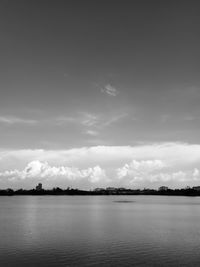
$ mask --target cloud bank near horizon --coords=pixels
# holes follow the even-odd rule
[[[163,143],[161,144],[154,144],[135,146],[102,146],[77,148],[66,150],[43,150],[39,149],[33,150],[0,150],[0,187],[11,187],[16,188],[23,187],[27,188],[35,186],[37,182],[41,181],[45,187],[60,186],[65,187],[70,186],[89,189],[95,187],[118,186],[136,188],[150,187],[155,188],[162,185],[166,185],[173,188],[178,187],[191,186],[200,184],[200,173],[199,169],[200,163],[200,145],[177,143]]]

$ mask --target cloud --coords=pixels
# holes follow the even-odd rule
[[[183,120],[188,121],[194,121],[196,119],[195,116],[189,115],[185,115],[187,116],[184,116]]]
[[[104,121],[102,125],[103,125],[103,127],[109,126],[114,123],[115,123],[124,118],[128,116],[128,114],[126,113],[120,113],[122,114],[117,114],[108,119]]]
[[[86,133],[87,134],[91,136],[97,136],[99,133],[97,131],[91,130],[87,130]]]
[[[7,116],[0,116],[0,123],[9,124],[9,125],[16,124],[30,124],[30,125],[38,123],[37,122],[37,120],[27,119],[17,117]]]
[[[196,167],[193,171],[192,175],[194,178],[198,178],[200,176],[200,172]]]
[[[98,166],[91,167],[86,169],[81,169],[73,167],[63,166],[50,166],[48,162],[41,162],[37,160],[36,161],[32,161],[21,171],[17,169],[8,171],[0,172],[0,177],[7,178],[11,181],[28,180],[35,179],[33,180],[47,182],[52,180],[56,180],[59,184],[59,179],[63,180],[66,182],[70,182],[84,180],[85,183],[95,184],[101,182],[106,183],[108,180],[104,170]]]
[[[60,116],[55,119],[56,124],[61,125],[68,123],[71,123],[76,122],[76,118],[72,117]],[[53,121],[52,119],[51,122]]]
[[[84,113],[85,112],[81,113],[82,116],[80,120],[81,120],[81,124],[85,126],[89,127],[93,126],[97,124],[99,120],[99,116],[95,115],[96,114]]]
[[[160,170],[165,167],[165,163],[163,161],[159,160],[149,160],[143,161],[145,160],[139,161],[134,160],[128,164],[126,163],[123,167],[118,169],[117,172],[119,180],[120,179],[127,176],[143,176],[147,174],[149,174],[158,170]]]
[[[166,182],[168,186],[171,186],[175,184],[183,185],[187,186],[188,185],[194,185],[200,183],[200,175],[194,175],[196,168],[193,171],[192,169],[190,170],[182,171],[180,170],[176,172],[168,172],[155,174],[150,176],[150,180],[151,182],[164,183],[166,184]]]
[[[105,87],[101,88],[101,92],[105,93],[111,96],[117,96],[117,95],[119,92],[116,88],[109,84],[105,85]]]
[[[71,125],[78,126],[84,128],[81,132],[86,133],[89,135],[96,135],[100,133],[100,130],[104,129],[115,123],[116,123],[126,117],[128,117],[128,113],[116,111],[115,113],[111,114],[101,113],[97,114],[88,112],[79,112],[70,116],[68,116],[62,115],[55,118],[43,120],[42,122],[58,126],[64,126],[69,124]]]
[[[174,143],[157,143],[155,144],[146,144],[134,146],[95,146],[87,147],[75,148],[64,150],[55,150],[33,149],[25,149],[11,150],[0,149],[0,159],[1,161],[0,168],[6,167],[9,164],[13,165],[29,161],[36,160],[60,163],[62,164],[68,162],[69,164],[76,165],[79,163],[84,162],[88,164],[92,162],[99,162],[105,164],[105,162],[109,162],[109,165],[114,163],[122,165],[133,160],[141,161],[142,160],[160,160],[169,164],[167,165],[175,166],[178,168],[183,166],[186,168],[191,165],[195,167],[195,165],[200,164],[200,145],[196,144]]]
[[[82,125],[83,125],[88,128],[94,128],[90,131],[97,132],[96,129],[103,129],[115,123],[128,116],[128,113],[122,112],[123,113],[119,113],[115,112],[117,113],[113,115],[100,115],[88,113],[82,113],[81,112],[82,116],[79,120],[78,118],[77,121],[80,121]]]
[[[46,184],[50,186],[52,181],[59,185],[62,181],[64,186],[68,185],[70,181],[79,188],[92,188],[94,180],[100,186],[104,186],[108,184],[115,186],[137,187],[141,188],[146,187],[156,188],[162,185],[166,185],[172,187],[178,187],[200,185],[200,145],[196,144],[174,143],[161,143],[159,144],[153,144],[133,146],[96,146],[76,148],[65,150],[43,150],[39,149],[33,150],[0,150],[0,187],[5,186],[13,186],[12,181],[15,182],[15,186],[25,183],[30,186],[32,180],[41,177],[46,181]]]
[[[181,170],[174,172],[163,162],[159,160],[135,161],[134,159],[130,164],[126,164],[121,168],[117,169],[117,176],[119,180],[124,180],[125,183],[128,184],[140,187],[143,185],[145,187],[156,187],[153,185],[160,185],[164,184],[170,187],[175,187],[178,185],[182,187],[183,186],[194,184],[197,182],[200,182],[200,171],[196,168],[193,170],[191,169],[183,171]]]

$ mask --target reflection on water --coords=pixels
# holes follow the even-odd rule
[[[115,200],[112,202],[119,203],[132,203],[136,201],[128,200]]]
[[[199,252],[200,248],[200,198],[152,196],[72,196],[15,196],[11,197],[1,197],[0,214],[0,266],[100,266],[200,266]]]

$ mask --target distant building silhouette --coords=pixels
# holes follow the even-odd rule
[[[167,191],[169,188],[166,186],[161,186],[160,188],[159,186],[159,191]]]
[[[114,187],[107,187],[106,190],[109,191],[116,191],[116,188]]]
[[[38,183],[37,187],[36,185],[36,190],[39,191],[40,191],[44,188],[42,188],[42,183]]]
[[[193,190],[200,191],[200,186],[196,186],[192,188],[195,189]]]
[[[103,188],[95,188],[94,191],[96,192],[105,191],[105,189]]]

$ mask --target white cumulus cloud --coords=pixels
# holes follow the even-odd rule
[[[145,176],[153,172],[161,169],[165,167],[165,163],[160,160],[149,160],[143,161],[145,160],[139,161],[134,160],[129,164],[125,164],[122,168],[118,168],[117,172],[118,176],[120,179],[126,176]]]
[[[0,177],[7,178],[12,181],[34,179],[39,179],[45,181],[49,181],[53,179],[58,179],[57,181],[59,182],[59,179],[64,179],[66,182],[69,181],[76,181],[85,180],[85,183],[90,183],[94,184],[100,182],[105,182],[108,180],[106,176],[105,170],[98,166],[91,167],[86,169],[81,169],[73,167],[63,166],[51,166],[46,162],[41,162],[37,160],[29,163],[28,163],[26,167],[22,170],[21,171],[17,169],[8,171],[0,172]]]
[[[22,181],[30,185],[32,180],[42,178],[46,181],[54,180],[56,185],[63,180],[63,186],[67,186],[71,180],[79,188],[85,187],[90,188],[94,183],[105,187],[108,183],[113,186],[140,187],[138,188],[149,187],[157,188],[158,186],[165,185],[172,187],[181,187],[187,185],[191,186],[200,185],[200,173],[199,169],[200,163],[200,145],[196,144],[172,143],[163,143],[159,144],[152,144],[133,146],[97,146],[85,147],[62,150],[48,150],[38,149],[10,150],[0,149],[0,187],[13,187],[12,180],[16,186],[20,183],[23,187]]]

